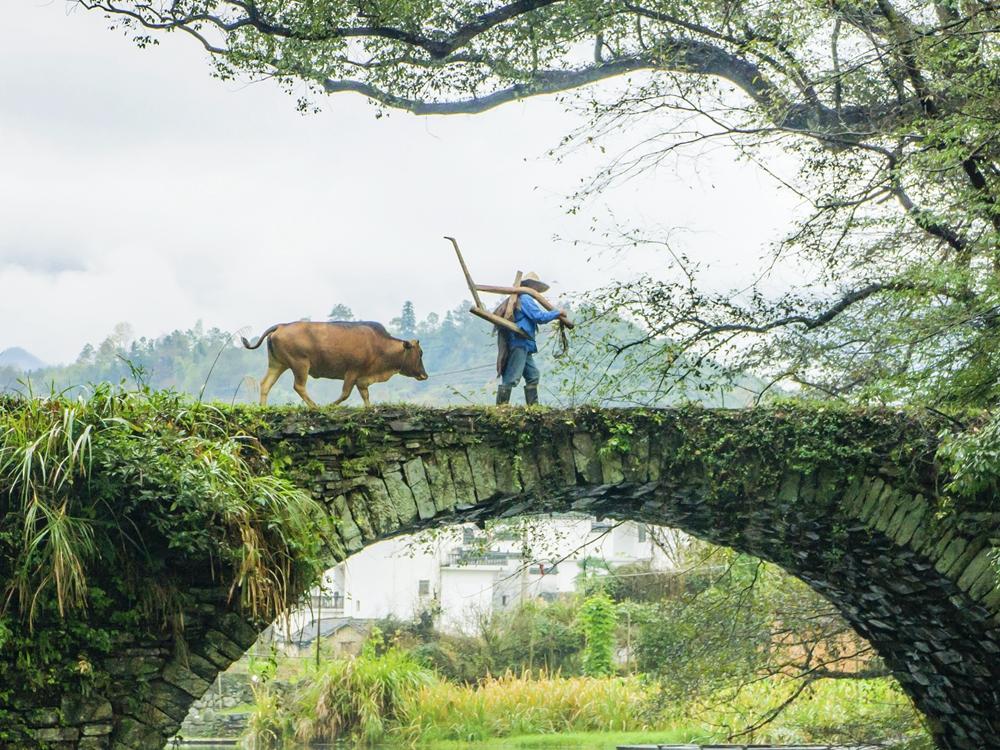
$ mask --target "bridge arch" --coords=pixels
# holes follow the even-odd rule
[[[572,511],[669,527],[774,562],[828,598],[860,634],[869,640],[930,722],[940,747],[950,750],[1000,747],[1000,601],[993,563],[1000,538],[1000,519],[988,513],[938,513],[933,428],[906,414],[798,409],[742,410],[532,410],[384,408],[364,411],[280,409],[248,413],[258,436],[288,474],[323,502],[338,523],[330,565],[381,539],[430,527],[532,514]],[[162,747],[217,673],[243,654],[267,623],[252,623],[230,608],[225,589],[206,581],[198,611],[189,614],[184,654],[172,651],[165,642],[139,645],[141,673],[122,671],[123,677],[146,684],[146,700],[110,697],[114,725],[109,746],[121,748]]]

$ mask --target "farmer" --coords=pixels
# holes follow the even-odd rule
[[[514,310],[514,322],[526,335],[521,336],[510,330],[502,329],[498,338],[498,375],[503,379],[498,387],[496,405],[508,404],[513,387],[523,378],[525,382],[524,391],[526,405],[538,404],[538,386],[540,374],[532,356],[538,351],[535,338],[537,326],[566,316],[562,309],[547,311],[528,293],[520,293]],[[550,288],[534,272],[530,272],[521,279],[521,285],[542,293]]]

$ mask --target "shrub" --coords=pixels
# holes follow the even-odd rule
[[[579,621],[585,640],[583,655],[583,674],[590,676],[610,675],[613,671],[613,658],[616,629],[616,613],[614,603],[606,593],[601,592],[586,599],[579,612]]]
[[[332,741],[342,738],[365,744],[373,744],[386,738],[398,721],[401,706],[408,703],[418,691],[436,681],[434,673],[422,665],[408,653],[393,647],[377,655],[370,639],[361,655],[353,659],[341,659],[328,662],[299,689],[292,701],[296,738],[301,742]]]

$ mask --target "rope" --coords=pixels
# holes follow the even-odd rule
[[[470,372],[490,368],[495,368],[494,363],[472,367],[448,371],[431,373],[431,377],[437,377],[447,375]]]

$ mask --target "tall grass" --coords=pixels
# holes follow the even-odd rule
[[[401,733],[415,742],[453,739],[469,741],[516,735],[588,731],[629,731],[649,728],[656,691],[637,677],[612,678],[572,677],[508,673],[502,676],[488,678],[473,686],[436,682],[426,685],[408,700],[402,712]]]
[[[286,740],[293,732],[291,717],[279,693],[266,684],[253,687],[254,705],[248,717],[247,726],[240,740],[240,747],[244,750],[278,750],[286,745]]]
[[[382,741],[396,730],[402,717],[401,712],[421,690],[437,682],[435,675],[406,652],[397,648],[391,648],[381,655],[375,655],[371,648],[355,659],[334,660],[323,665],[315,675],[307,679],[294,698],[296,739],[303,742],[326,741],[347,738],[359,743],[372,744]]]
[[[201,565],[206,579],[215,576],[232,582],[231,596],[238,596],[247,613],[258,619],[272,619],[292,601],[317,572],[329,522],[321,506],[306,493],[271,474],[260,446],[220,410],[169,392],[130,391],[99,385],[88,399],[63,396],[0,399],[0,513],[7,529],[16,528],[16,542],[8,535],[0,551],[13,571],[3,608],[15,607],[31,626],[40,607],[53,599],[60,616],[86,607],[92,564],[101,557],[103,573],[113,571],[121,583],[131,580],[135,591],[163,591],[162,609],[175,600],[164,574],[173,565]]]
[[[787,709],[770,716],[801,684],[778,676],[737,691],[720,691],[707,699],[691,698],[679,703],[663,703],[660,687],[639,677],[566,677],[527,673],[486,678],[474,686],[443,681],[400,650],[391,649],[383,655],[330,662],[317,673],[306,677],[287,706],[295,720],[294,738],[301,742],[347,740],[364,745],[384,744],[435,745],[448,749],[448,743],[480,743],[499,739],[547,736],[578,737],[583,744],[601,744],[599,732],[627,743],[626,733],[643,733],[645,743],[654,735],[658,742],[711,742],[725,741],[839,744],[856,745],[889,741],[902,750],[931,750],[933,745],[918,713],[892,680],[822,680],[810,686]],[[265,739],[275,723],[273,706],[265,704],[258,711]],[[749,733],[745,731],[765,718],[770,719]]]

